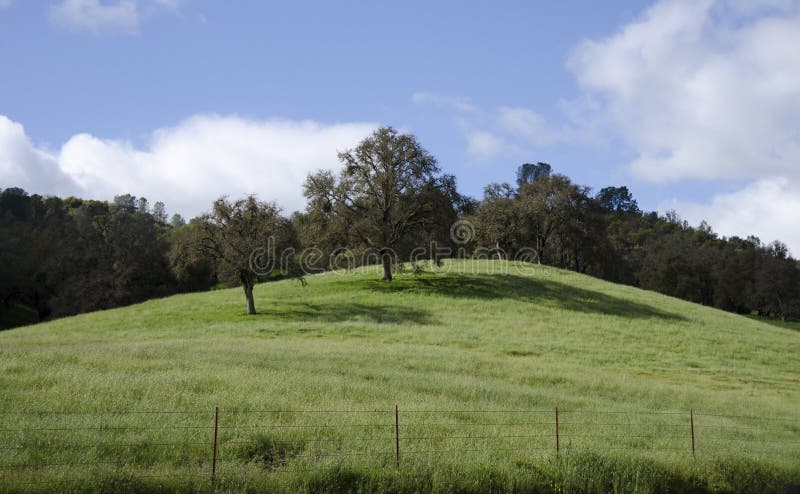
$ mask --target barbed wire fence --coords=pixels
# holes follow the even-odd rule
[[[234,476],[248,467],[264,475],[311,470],[331,461],[400,469],[407,465],[436,465],[470,458],[481,461],[526,464],[533,458],[550,456],[556,459],[575,451],[622,451],[665,454],[694,458],[734,451],[753,455],[788,454],[800,458],[800,423],[799,419],[672,411],[637,412],[569,409],[501,410],[449,410],[403,409],[397,406],[389,410],[282,410],[233,409],[150,411],[125,410],[94,412],[47,411],[0,411],[0,476],[16,484],[44,484],[86,477],[87,471],[98,474],[118,472],[135,479],[167,478],[212,481],[221,476]]]

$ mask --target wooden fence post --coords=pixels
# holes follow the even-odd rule
[[[690,424],[691,430],[692,450],[693,458],[696,458],[695,447],[695,436],[694,425],[693,414],[693,410],[690,410]]]
[[[399,413],[398,404],[395,407],[395,433],[396,445],[395,443],[396,449],[396,466],[399,470],[400,464],[400,457],[399,434]]]
[[[218,436],[219,414],[219,407],[217,406],[215,407],[214,426],[213,448],[212,469],[212,481],[215,480],[217,464],[217,458]]]
[[[558,407],[556,407],[555,410],[555,421],[556,443],[556,447],[557,459],[560,455],[560,447],[559,424],[559,416]]]

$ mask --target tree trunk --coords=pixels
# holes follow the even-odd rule
[[[384,253],[382,257],[383,273],[382,280],[388,281],[392,281],[392,257],[388,253]]]
[[[243,281],[242,284],[246,299],[247,305],[247,315],[255,315],[256,313],[253,294],[253,283],[248,281]]]

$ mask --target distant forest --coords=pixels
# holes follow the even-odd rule
[[[379,212],[377,204],[346,199],[343,187],[368,190],[375,175],[365,175],[364,183],[355,181],[362,149],[340,155],[343,167],[340,179],[325,171],[309,176],[304,192],[308,200],[307,210],[285,217],[276,205],[249,198],[237,202],[217,201],[210,210],[217,212],[186,221],[178,215],[168,216],[162,203],[128,195],[118,196],[112,202],[36,195],[14,187],[0,191],[0,328],[125,305],[167,295],[241,284],[244,276],[221,258],[208,241],[234,210],[262,212],[254,221],[271,222],[272,231],[280,230],[281,246],[297,249],[314,248],[316,254],[304,261],[318,271],[329,267],[343,246],[359,249],[351,236],[372,216],[403,213],[403,200],[428,207],[424,220],[403,223],[404,235],[392,238],[390,246],[402,261],[418,246],[438,245],[473,253],[479,248],[499,249],[512,259],[527,251],[526,260],[580,272],[737,313],[784,319],[800,318],[800,265],[779,241],[766,244],[756,237],[720,237],[705,223],[693,228],[673,213],[642,212],[626,186],[606,187],[595,193],[554,172],[548,163],[526,163],[518,168],[516,183],[488,184],[480,201],[457,193],[453,176],[439,174],[432,156],[423,153],[416,169],[418,182],[398,191],[395,209]],[[452,237],[451,226],[459,220],[474,227],[474,235],[461,239]],[[387,140],[404,138],[388,128]],[[359,221],[345,215],[349,211],[363,215]],[[275,276],[255,275],[255,282]]]

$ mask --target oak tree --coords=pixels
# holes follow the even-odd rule
[[[383,280],[392,280],[392,266],[396,258],[394,249],[410,236],[436,221],[442,197],[453,197],[454,177],[441,174],[434,157],[421,146],[413,135],[399,133],[391,127],[382,127],[366,138],[355,148],[338,154],[342,167],[337,177],[330,171],[322,170],[309,175],[303,191],[309,202],[309,210],[318,209],[354,242],[378,252],[383,268]]]

